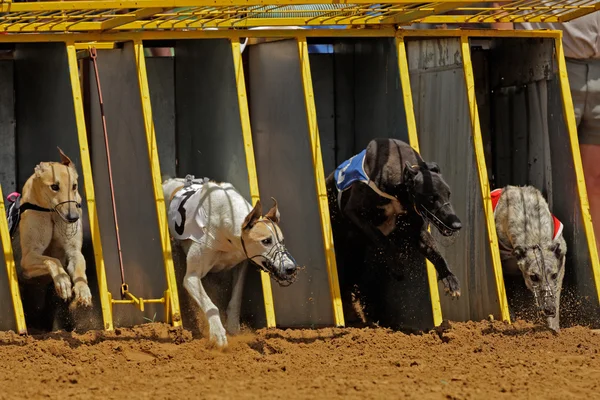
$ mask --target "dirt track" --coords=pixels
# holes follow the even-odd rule
[[[229,349],[224,352],[209,348],[205,339],[193,339],[189,331],[178,332],[164,324],[150,324],[132,329],[119,329],[114,333],[90,332],[80,335],[61,332],[42,336],[20,337],[12,333],[0,333],[0,398],[111,398],[152,398],[156,399],[211,398],[264,398],[270,394],[281,398],[417,398],[421,399],[504,398],[531,398],[560,399],[598,397],[600,378],[600,334],[583,327],[566,328],[556,337],[551,333],[520,322],[510,326],[500,323],[456,323],[442,335],[432,332],[422,335],[411,335],[379,329],[263,330],[245,333],[230,340]]]

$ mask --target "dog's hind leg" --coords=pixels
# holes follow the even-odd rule
[[[227,308],[227,317],[226,328],[229,333],[234,335],[240,332],[240,314],[243,290],[244,286],[247,269],[247,262],[244,262],[233,271],[233,286],[231,298]]]
[[[209,339],[215,342],[220,348],[227,345],[226,331],[221,322],[218,308],[210,299],[203,286],[201,280],[211,269],[218,255],[218,254],[209,249],[205,249],[203,245],[194,243],[190,248],[187,257],[187,272],[184,278],[184,286],[187,291],[199,306],[206,317],[209,325]]]
[[[442,281],[445,287],[445,291],[453,297],[460,297],[460,288],[458,279],[450,270],[446,261],[440,253],[433,238],[428,230],[426,225],[423,225],[420,233],[419,242],[419,251],[428,259],[432,262],[438,274],[438,279]]]

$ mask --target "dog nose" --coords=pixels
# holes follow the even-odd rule
[[[451,224],[451,228],[455,230],[458,230],[462,228],[462,225],[460,221],[455,221]]]
[[[546,305],[543,310],[544,314],[548,317],[554,317],[556,313],[556,310],[554,306],[552,305]]]
[[[295,273],[296,269],[295,265],[294,267],[288,268],[286,268],[285,273],[288,275],[293,275]]]
[[[79,216],[75,214],[68,214],[66,218],[69,223],[73,223],[77,221],[79,218]]]

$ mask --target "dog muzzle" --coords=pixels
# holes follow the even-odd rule
[[[278,242],[270,249],[268,253],[247,258],[261,270],[267,273],[282,287],[286,287],[294,283],[297,277],[297,273],[299,268],[297,262],[283,244]]]
[[[52,209],[55,213],[59,215],[62,220],[66,223],[71,224],[77,222],[78,218],[74,220],[71,220],[67,217],[65,217],[64,213],[60,211],[61,206],[67,204],[67,211],[69,206],[72,202],[76,208],[77,209],[81,209],[81,203],[78,202],[74,200],[66,200],[68,201],[64,201],[57,204]],[[68,216],[68,211],[67,213]]]
[[[429,210],[424,206],[422,204],[416,205],[417,203],[415,201],[415,209],[419,215],[432,224],[439,230],[442,235],[448,237],[453,235],[459,231],[459,229],[455,229],[448,226],[436,216],[443,208],[450,205],[449,201],[445,203],[433,212]]]

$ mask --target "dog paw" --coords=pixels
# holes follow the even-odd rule
[[[214,342],[218,347],[223,347],[227,346],[228,342],[227,341],[226,332],[223,326],[219,323],[213,323],[211,320],[210,325],[209,336],[209,340]]]
[[[79,282],[74,285],[74,289],[73,289],[75,297],[75,301],[78,306],[91,307],[92,305],[92,295],[88,285],[82,282]]]
[[[59,274],[54,280],[55,288],[57,293],[59,297],[66,301],[71,297],[72,287],[70,277],[66,274]]]
[[[460,287],[459,282],[456,276],[452,274],[450,274],[450,275],[443,279],[442,280],[444,287],[445,293],[453,298],[459,298],[461,294],[460,291]]]

